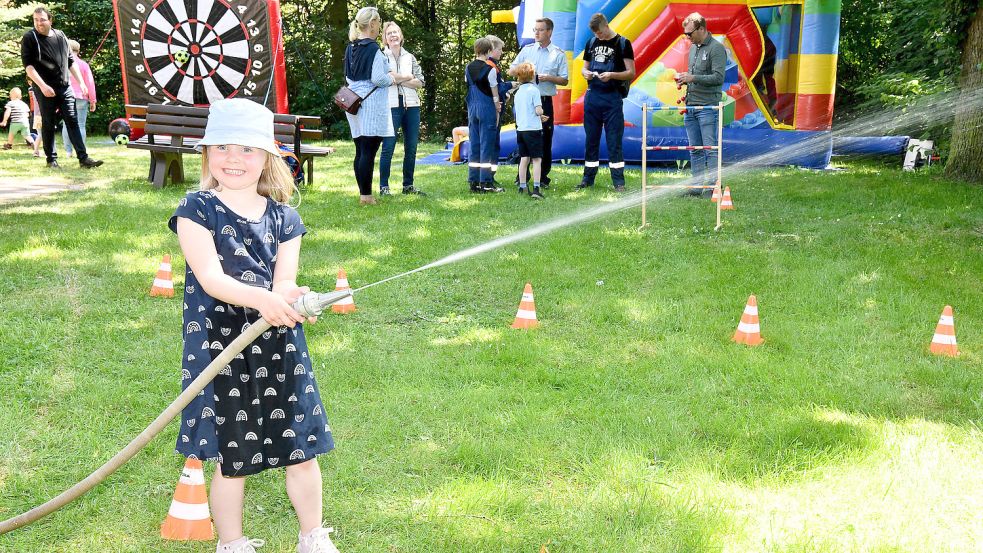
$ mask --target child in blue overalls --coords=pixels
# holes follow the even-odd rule
[[[518,83],[504,79],[501,69],[498,65],[503,53],[504,43],[499,37],[492,35],[488,35],[487,38],[491,41],[492,49],[488,56],[487,62],[494,72],[498,83],[498,90],[501,101],[499,112],[498,124],[496,128],[492,166],[492,182],[495,187],[501,187],[496,178],[498,165],[497,164],[500,157],[500,139],[502,123],[508,96],[518,85]]]
[[[599,166],[599,149],[602,128],[606,139],[610,172],[615,191],[625,191],[624,164],[622,142],[624,131],[623,99],[627,96],[628,84],[635,77],[634,56],[631,42],[613,31],[609,26],[603,14],[597,13],[590,18],[589,27],[594,35],[586,44],[582,74],[589,84],[584,103],[584,128],[586,136],[584,174],[581,182],[576,188],[581,189],[593,186]]]
[[[474,46],[476,59],[466,67],[465,76],[468,87],[466,100],[468,111],[469,135],[470,144],[468,180],[471,192],[477,193],[494,192],[501,192],[505,189],[493,185],[492,164],[497,163],[495,149],[501,104],[496,73],[488,63],[488,57],[492,50],[492,41],[486,36],[475,41]]]

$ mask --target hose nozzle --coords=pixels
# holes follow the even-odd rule
[[[352,291],[349,289],[322,294],[311,292],[303,295],[293,304],[293,308],[298,312],[306,317],[310,317],[319,316],[325,308],[344,299],[352,296]]]

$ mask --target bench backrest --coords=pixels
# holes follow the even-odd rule
[[[166,145],[178,147],[192,147],[203,137],[209,112],[209,108],[175,105],[151,104],[144,107],[127,105],[127,112],[131,119],[142,123],[150,144],[165,144],[155,140],[155,135],[164,135],[171,138]],[[297,116],[289,114],[274,114],[274,139],[286,145],[300,145],[303,140],[319,139],[322,135],[321,131],[304,127],[320,125],[320,118],[308,116]]]

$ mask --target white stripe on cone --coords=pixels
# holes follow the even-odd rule
[[[341,290],[349,288],[349,284],[347,278],[338,278],[336,286],[336,290]]]
[[[760,324],[756,323],[749,323],[739,322],[738,331],[748,334],[760,333]]]
[[[957,345],[956,338],[954,335],[947,335],[935,333],[933,338],[933,342],[938,344],[947,345]]]
[[[536,319],[536,312],[527,310],[519,309],[516,315],[517,318],[526,319]]]
[[[169,289],[174,287],[172,281],[155,278],[153,282],[154,287],[163,288],[167,288]]]
[[[353,300],[352,296],[348,296],[338,301],[333,304],[334,305],[350,305],[354,303]]]
[[[160,270],[171,271],[171,264],[169,263],[163,263],[163,261],[160,265]]]
[[[209,509],[207,503],[193,504],[189,504],[173,500],[170,507],[168,514],[172,517],[183,520],[195,521],[202,520],[206,520],[210,519]]]
[[[205,480],[203,470],[197,469],[189,469],[185,468],[179,480],[181,484],[190,485],[205,485]]]
[[[747,305],[744,311],[745,314],[753,316],[757,316],[758,314],[758,309],[756,305],[755,306]]]
[[[951,316],[942,315],[940,318],[939,323],[941,325],[954,326],[954,318],[955,317]]]

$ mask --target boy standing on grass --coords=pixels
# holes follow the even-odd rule
[[[493,184],[492,167],[501,104],[496,73],[488,63],[488,58],[493,49],[491,41],[485,36],[474,42],[475,59],[466,67],[465,76],[468,87],[466,99],[468,114],[470,149],[468,164],[469,168],[468,179],[471,193],[495,193],[505,191]]]
[[[23,139],[34,148],[34,140],[31,135],[28,127],[30,108],[22,100],[22,92],[18,87],[14,87],[9,92],[10,101],[7,102],[0,127],[7,126],[9,121],[9,128],[7,140],[3,147],[4,151],[12,149],[16,135],[20,134]]]
[[[500,142],[501,128],[505,111],[505,105],[509,94],[511,94],[517,84],[504,79],[502,72],[498,64],[503,54],[504,41],[495,35],[487,35],[486,38],[491,42],[492,50],[488,55],[487,62],[495,74],[495,77],[498,83],[498,91],[500,100],[500,104],[498,114],[498,121],[493,146],[493,153],[491,169],[492,173],[492,182],[495,187],[501,187],[496,178],[497,166],[500,153]]]
[[[527,190],[527,171],[532,158],[533,189],[529,192],[533,199],[544,199],[541,189],[541,164],[543,153],[543,124],[548,118],[544,113],[538,87],[533,82],[535,75],[535,67],[526,61],[515,68],[514,73],[521,84],[514,98],[514,109],[516,124],[517,147],[520,157],[518,172],[519,192],[524,194]]]

